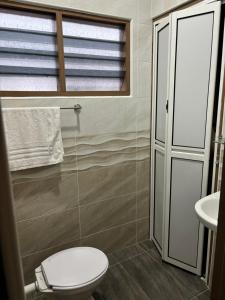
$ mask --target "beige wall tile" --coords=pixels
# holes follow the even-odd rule
[[[150,205],[149,200],[150,202],[149,195],[149,188],[148,190],[144,190],[140,191],[137,192],[137,218],[141,218],[148,217],[149,219],[150,213]]]
[[[80,238],[78,207],[73,209],[40,217],[33,219],[18,222],[17,225],[20,241],[21,254],[23,256],[48,248],[60,245]]]
[[[138,22],[143,24],[150,24],[152,23],[151,14],[151,2],[154,0],[138,0]],[[159,3],[159,0],[158,1]]]
[[[80,207],[81,233],[82,237],[101,231],[103,231],[115,226],[121,225],[135,220],[136,216],[136,195],[135,193],[128,196],[123,196],[116,198],[114,198],[108,201],[103,201],[96,203],[83,206]]]
[[[146,98],[150,99],[151,93],[151,63],[149,62],[145,62],[141,61],[139,62],[138,71],[138,80],[136,84],[137,84],[137,96],[140,98]]]
[[[100,97],[96,98],[82,98],[78,100],[82,107],[82,110],[79,116],[79,127],[76,128],[76,136],[91,136],[95,135],[116,133],[125,132],[132,132],[136,130],[136,114],[135,116],[136,108],[136,101],[130,97],[123,97],[125,98],[118,97],[112,98],[114,97],[103,98],[105,97]]]
[[[150,176],[149,161],[148,159],[143,161],[137,162],[137,218],[142,218],[146,217],[149,218],[150,212],[149,214],[150,206]]]
[[[149,222],[149,218],[143,218],[145,219],[141,219],[137,221],[137,238],[138,242],[149,239],[150,238],[150,234],[149,227],[150,226]]]
[[[23,170],[11,172],[11,179],[13,183],[14,184],[23,183],[21,182],[27,183],[32,181],[36,181],[43,180],[43,178],[47,179],[55,176],[59,176],[60,172],[61,172],[60,168],[60,164],[56,164],[56,165],[47,166],[45,167],[41,167]]]
[[[150,170],[149,159],[144,160],[139,162],[137,162],[137,190],[140,191],[144,190],[148,190],[150,185]]]
[[[135,189],[136,175],[136,163],[119,164],[114,166],[110,166],[102,168],[98,168],[90,170],[78,172],[79,194],[79,199],[81,205],[102,200],[119,197],[119,196],[133,193],[137,190]]]
[[[148,131],[150,135],[151,116],[151,102],[149,98],[147,97],[143,98],[141,98],[137,100],[137,108],[136,112],[137,126],[137,132]]]
[[[128,224],[111,229],[95,234],[85,238],[81,241],[82,245],[96,247],[102,250],[102,251],[111,252],[118,249],[121,249],[127,246],[134,244],[136,241],[136,222],[135,222]]]
[[[138,40],[137,44],[138,50],[139,59],[140,61],[151,62],[152,58],[151,56],[152,54],[151,48],[152,38],[152,25],[150,24],[148,25],[144,24],[140,24],[137,26],[138,32]]]
[[[133,18],[136,19],[137,17],[137,1],[135,0],[113,0],[115,1],[107,0],[48,0],[46,4],[45,0],[26,0],[23,2],[27,2],[36,3],[47,5],[45,4],[61,7],[80,10],[83,11],[87,11],[99,14],[108,15],[119,17]]]
[[[192,0],[157,0],[151,0],[152,6],[151,5],[152,18],[153,18],[168,11],[169,10],[176,7],[177,6],[190,2],[192,2]]]
[[[44,214],[62,211],[76,206],[78,205],[78,197],[77,178],[76,173],[72,175],[49,178],[45,180],[29,182],[27,183],[15,184],[13,188],[17,220],[20,221],[20,220],[29,219],[40,216]]]

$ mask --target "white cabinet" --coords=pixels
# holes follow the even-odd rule
[[[194,205],[197,200],[206,195],[207,189],[211,134],[215,87],[220,15],[220,2],[216,2],[209,4],[203,4],[177,12],[171,14],[167,24],[168,30],[163,32],[159,30],[164,22],[155,26],[154,51],[153,87],[152,146],[152,184],[153,188],[152,199],[152,206],[151,237],[161,251],[164,260],[197,274],[201,273],[203,238],[203,228],[199,223],[195,214]],[[159,154],[155,154],[159,145],[165,161],[159,162]],[[168,98],[168,113],[166,117],[166,102]],[[159,185],[161,181],[161,192]],[[169,58],[165,53],[169,53]]]

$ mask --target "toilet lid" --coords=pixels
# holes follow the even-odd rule
[[[83,286],[96,279],[106,272],[108,265],[108,260],[105,254],[101,251],[95,248],[87,247],[76,247],[61,251],[49,257],[41,263],[42,271],[48,286],[59,288],[76,287]]]

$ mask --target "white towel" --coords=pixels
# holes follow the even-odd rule
[[[34,108],[7,108],[3,109],[3,117],[6,137],[8,152],[10,170],[13,171],[49,165],[56,164],[62,162],[64,153],[62,141],[60,121],[60,107],[36,107]]]

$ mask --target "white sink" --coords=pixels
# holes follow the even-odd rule
[[[195,210],[199,218],[201,223],[213,231],[217,231],[218,216],[219,206],[220,192],[216,192],[201,199],[196,202],[195,206]]]

